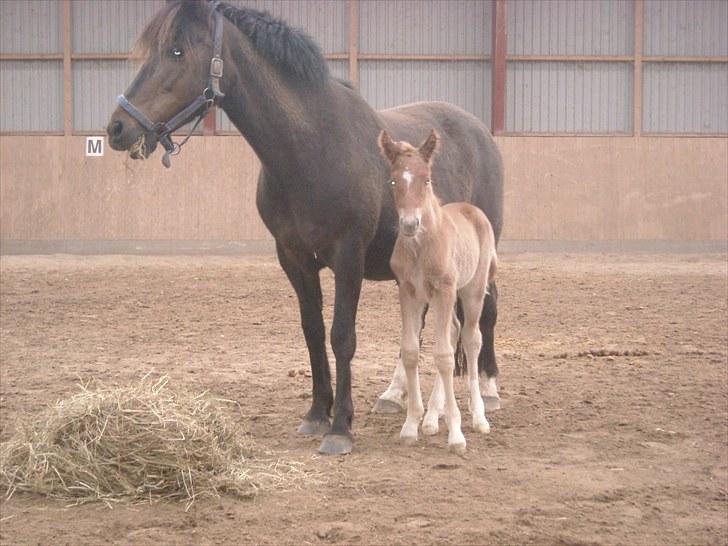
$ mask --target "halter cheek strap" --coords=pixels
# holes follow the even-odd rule
[[[223,75],[222,45],[223,27],[223,15],[217,10],[220,0],[211,3],[214,20],[213,49],[208,79],[208,85],[201,94],[194,99],[191,103],[166,122],[153,122],[142,112],[137,108],[122,94],[117,97],[117,103],[148,132],[155,133],[160,144],[164,147],[166,151],[162,158],[163,165],[168,169],[171,165],[170,156],[178,154],[182,147],[189,139],[192,134],[214,103],[225,96],[220,89],[220,81]],[[197,115],[197,120],[183,140],[179,144],[172,141],[171,133],[192,120]]]

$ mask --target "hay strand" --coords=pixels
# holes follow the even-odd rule
[[[0,485],[8,499],[15,491],[32,492],[78,503],[101,501],[107,504],[123,501],[146,502],[163,499],[185,501],[189,505],[200,497],[217,496],[222,492],[242,497],[252,497],[261,491],[298,484],[306,476],[301,463],[282,460],[256,446],[225,413],[223,404],[230,404],[206,393],[196,394],[170,388],[168,376],[154,378],[149,373],[137,383],[126,387],[89,389],[88,385],[81,385],[81,392],[50,407],[34,420],[20,423],[12,438],[0,446]]]

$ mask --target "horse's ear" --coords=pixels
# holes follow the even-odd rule
[[[422,158],[429,164],[434,154],[438,150],[439,137],[438,133],[433,128],[431,133],[423,144],[419,148],[419,152]]]
[[[386,130],[382,130],[379,136],[378,140],[380,149],[385,158],[391,163],[394,163],[398,156],[399,156],[400,150],[399,146],[394,142],[389,134]]]

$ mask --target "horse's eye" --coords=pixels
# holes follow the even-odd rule
[[[171,56],[178,59],[182,57],[183,53],[182,49],[175,47],[173,47],[170,51]]]
[[[426,179],[425,182],[426,185],[428,185],[432,182],[431,181],[430,179]]]
[[[396,186],[396,182],[393,178],[391,181],[390,179],[390,183],[392,186]]]

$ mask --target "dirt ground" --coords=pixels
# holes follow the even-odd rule
[[[337,459],[317,455],[318,439],[298,436],[294,431],[310,400],[310,373],[294,295],[273,256],[199,257],[1,257],[0,439],[8,439],[16,417],[37,412],[50,402],[77,392],[79,383],[95,379],[109,385],[133,382],[150,370],[170,375],[172,382],[239,402],[239,419],[259,443],[325,477],[293,491],[273,491],[248,502],[227,497],[196,502],[186,513],[184,504],[70,507],[38,496],[17,494],[0,504],[1,544],[455,544],[728,544],[728,399],[727,268],[725,255],[504,254],[499,271],[500,312],[496,344],[501,370],[502,409],[489,415],[492,433],[478,436],[464,426],[469,451],[463,458],[447,452],[445,431],[407,448],[397,438],[404,416],[377,416],[368,412],[387,385],[398,356],[399,317],[394,283],[365,283],[358,318],[358,349],[353,366],[355,452]],[[323,273],[327,319],[330,326],[333,277]],[[469,424],[465,383],[456,382],[464,424]],[[427,396],[434,376],[429,354],[422,378]]]

